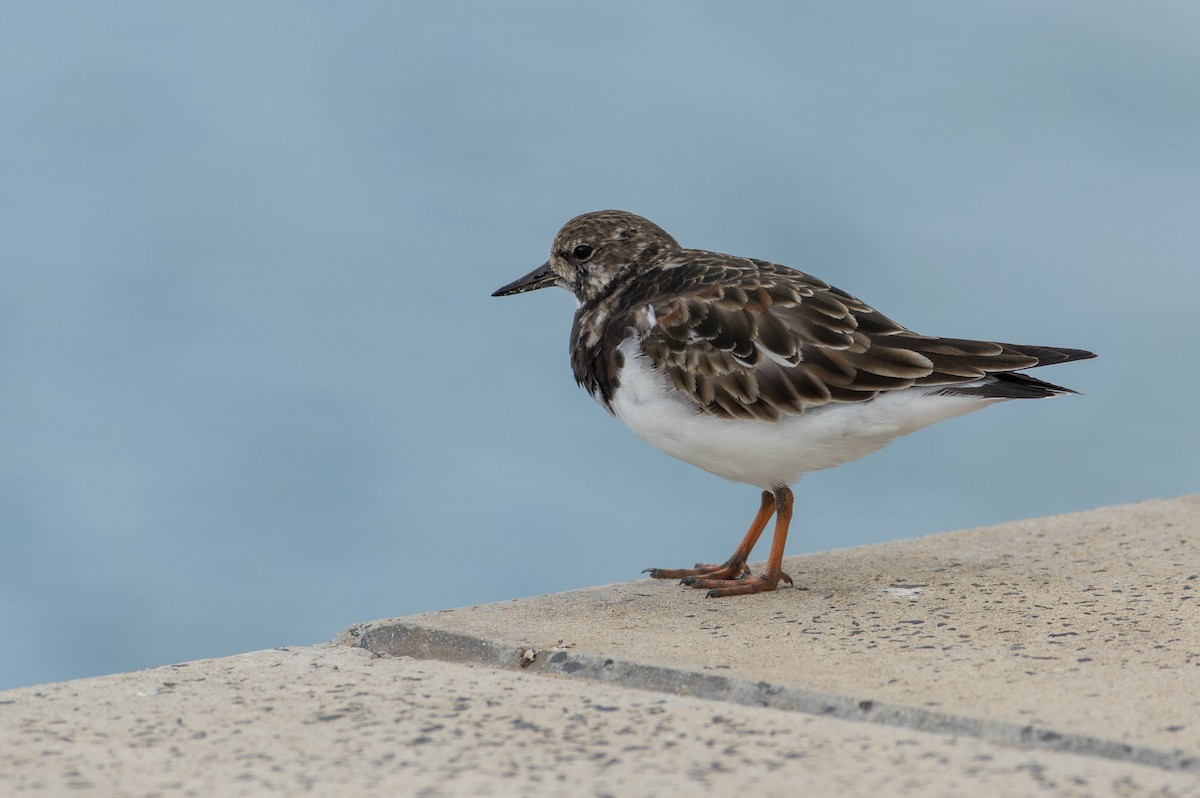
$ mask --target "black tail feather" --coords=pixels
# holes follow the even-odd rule
[[[1021,399],[1046,398],[1064,394],[1078,394],[1074,390],[1047,382],[1020,372],[1006,372],[990,375],[980,384],[964,386],[947,386],[938,392],[947,395],[963,395],[1002,399]]]

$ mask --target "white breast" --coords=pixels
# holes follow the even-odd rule
[[[636,434],[665,453],[727,479],[771,489],[794,483],[802,474],[839,465],[877,451],[894,438],[946,419],[979,409],[999,400],[978,397],[937,395],[927,388],[911,388],[888,392],[872,400],[858,403],[834,403],[775,421],[723,419],[699,412],[686,396],[675,389],[666,373],[656,370],[642,353],[636,337],[630,336],[619,347],[625,358],[618,389],[611,403],[614,414]]]

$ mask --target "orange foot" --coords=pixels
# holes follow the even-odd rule
[[[681,580],[681,584],[697,588],[710,588],[705,597],[713,598],[773,591],[777,588],[780,581],[785,581],[790,585],[794,584],[792,578],[782,571],[774,577],[766,574],[758,576],[748,574],[736,579],[711,579],[695,577],[688,577]]]
[[[751,572],[744,561],[736,562],[732,560],[720,565],[703,563],[697,563],[693,569],[668,569],[652,568],[644,570],[651,578],[662,579],[685,579],[695,577],[724,580],[731,580]]]
[[[772,491],[763,491],[760,508],[746,535],[733,554],[725,563],[718,565],[699,563],[692,569],[646,569],[651,578],[679,578],[683,585],[700,588],[709,588],[708,597],[720,597],[772,591],[776,589],[781,579],[793,585],[791,577],[782,570],[781,566],[785,542],[792,514],[793,494],[786,486]],[[769,520],[778,511],[773,542],[765,574],[754,576],[745,563]]]

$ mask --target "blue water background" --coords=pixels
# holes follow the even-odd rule
[[[1042,372],[1085,396],[1005,405],[922,432],[867,460],[807,478],[799,485],[791,555],[1200,490],[1196,333],[1200,266],[1200,5],[1185,2],[821,3],[122,2],[118,2],[8,4],[0,14],[0,634],[0,688],[326,639],[352,622],[637,578],[640,568],[726,557],[755,511],[758,492],[673,461],[639,441],[573,385],[565,352],[573,300],[557,291],[499,300],[488,293],[543,261],[556,228],[579,212],[616,206],[647,215],[687,245],[771,259],[816,273],[921,332],[1093,348],[1102,358]]]

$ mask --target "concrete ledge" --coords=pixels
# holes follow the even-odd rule
[[[792,559],[786,565],[801,588],[736,599],[706,600],[701,592],[648,580],[357,625],[326,646],[273,650],[0,693],[0,794],[198,794],[513,795],[660,795],[682,789],[774,795],[1200,795],[1200,553],[1200,496],[1144,503]]]
[[[383,655],[404,655],[520,667],[522,652],[538,653],[529,668],[630,686],[887,723],[921,730],[976,735],[1008,744],[1035,745],[1200,773],[1200,544],[1194,532],[1200,524],[1200,496],[1110,508],[791,559],[785,565],[803,588],[740,599],[705,600],[700,592],[647,580],[355,626],[343,633],[342,640]]]

